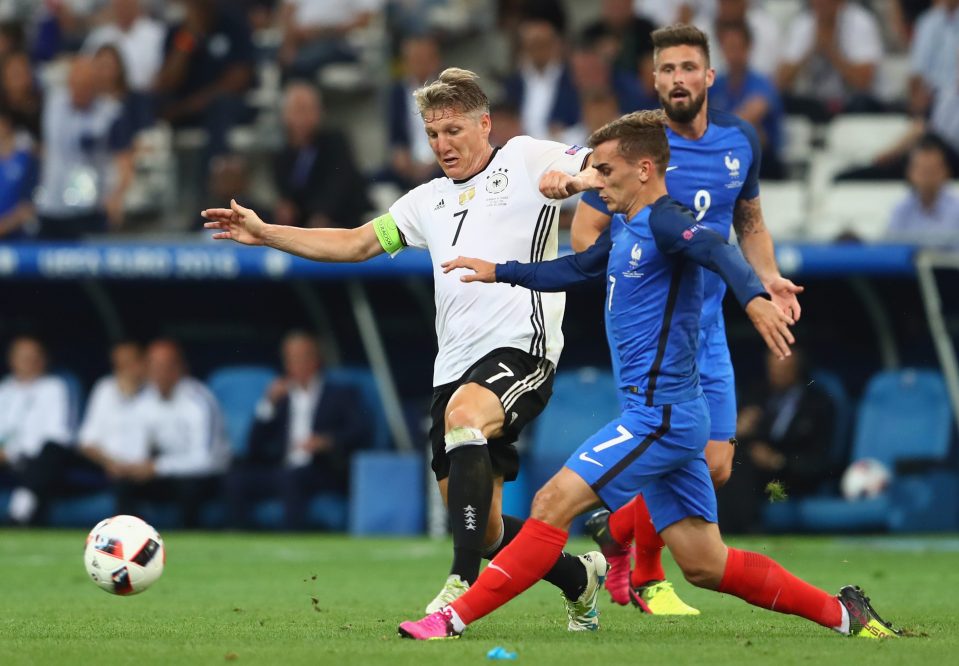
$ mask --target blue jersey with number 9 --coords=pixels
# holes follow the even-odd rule
[[[730,113],[709,109],[707,132],[697,140],[685,139],[666,128],[671,154],[666,176],[666,185],[670,196],[691,210],[697,220],[725,238],[729,238],[736,201],[756,198],[759,194],[758,176],[761,151],[757,134],[750,124]],[[700,326],[705,329],[716,321],[722,312],[722,302],[726,289],[725,284],[717,274],[707,270],[704,276],[704,300]],[[596,192],[592,191],[583,195],[583,202],[608,215],[609,211]]]

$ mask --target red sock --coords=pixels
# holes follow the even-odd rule
[[[829,628],[839,627],[842,621],[842,612],[838,599],[791,574],[775,561],[761,554],[729,548],[725,571],[718,591],[739,597],[751,604],[781,613],[797,615]]]
[[[469,624],[495,610],[530,587],[547,573],[559,558],[568,538],[567,532],[534,519],[528,519],[516,537],[496,556],[466,593],[453,602],[452,607],[465,624]]]
[[[635,500],[634,516],[635,560],[630,579],[632,586],[637,587],[649,582],[664,580],[665,574],[662,566],[661,553],[665,545],[655,529],[643,496],[639,495]]]
[[[634,507],[636,500],[634,499],[626,504],[616,511],[610,514],[608,522],[610,536],[619,544],[625,547],[629,546],[633,539]]]

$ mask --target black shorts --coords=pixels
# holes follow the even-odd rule
[[[467,383],[476,383],[494,392],[502,403],[506,415],[503,435],[487,442],[494,475],[508,481],[515,480],[519,471],[519,454],[514,444],[523,428],[542,412],[551,396],[555,371],[552,362],[515,348],[498,348],[489,353],[471,366],[459,380],[434,388],[431,410],[432,425],[430,431],[433,458],[431,466],[438,481],[449,476],[449,463],[445,448],[445,410],[452,396],[459,387]]]

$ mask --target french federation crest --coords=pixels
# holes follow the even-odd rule
[[[640,262],[642,255],[642,250],[638,243],[632,247],[631,252],[631,259],[629,263],[632,269],[636,269]]]

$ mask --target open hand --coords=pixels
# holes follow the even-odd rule
[[[794,344],[795,340],[789,328],[795,321],[777,305],[771,301],[761,297],[755,297],[746,305],[746,312],[754,326],[761,335],[772,353],[781,359],[791,355],[789,346]]]
[[[493,263],[479,259],[459,256],[455,259],[441,263],[444,273],[448,273],[455,269],[464,268],[475,271],[475,274],[461,276],[460,280],[467,283],[472,282],[477,282],[492,283],[496,282],[496,267]]]
[[[206,209],[201,212],[201,216],[208,221],[204,224],[204,228],[220,230],[211,237],[217,239],[229,239],[247,245],[264,245],[263,239],[267,226],[254,211],[242,206],[232,198],[230,208],[216,208]]]
[[[764,285],[766,290],[772,298],[772,302],[779,306],[783,312],[791,317],[794,321],[798,321],[801,315],[801,308],[798,301],[797,295],[804,291],[804,287],[795,284],[790,280],[781,276]]]

